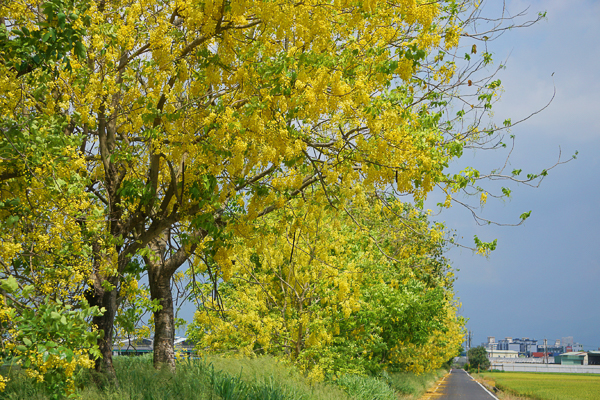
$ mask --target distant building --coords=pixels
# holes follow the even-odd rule
[[[528,356],[532,353],[538,351],[537,340],[533,339],[525,338],[517,338],[507,337],[498,341],[497,350],[509,350],[516,351],[521,354]]]
[[[174,344],[175,352],[182,352],[188,354],[190,354],[194,352],[194,350],[196,343],[184,337],[176,338],[175,337]]]
[[[582,352],[583,350],[583,345],[579,343],[574,342],[574,340],[572,336],[568,336],[570,337],[565,337],[561,338],[560,342],[560,346],[563,348],[564,352]],[[559,343],[558,339],[556,342]]]
[[[565,347],[570,346],[572,347],[574,343],[573,337],[571,336],[567,337],[563,337],[561,340],[561,346]]]
[[[518,358],[520,354],[516,351],[512,350],[487,350],[488,356],[488,358]]]
[[[555,356],[555,363],[563,365],[588,365],[588,354],[584,352],[568,352]]]
[[[547,358],[545,358],[544,353],[544,352],[539,351],[541,352],[533,352],[530,356],[534,359],[541,359],[539,360],[547,364],[551,364],[555,363],[554,357],[549,353]]]
[[[129,338],[118,338],[113,341],[113,355],[140,355],[153,352],[153,339],[147,338],[142,338],[133,337]],[[174,349],[176,353],[182,353],[191,354],[194,350],[195,344],[184,337],[174,337]]]
[[[550,356],[551,354],[552,356],[561,354],[565,352],[564,348],[561,346],[548,346],[546,349],[546,350]],[[544,347],[542,346],[538,346],[538,350],[542,352],[544,351]]]
[[[148,338],[143,338],[132,337],[128,338],[116,338],[113,343],[113,355],[139,355],[152,352],[153,350],[153,340]]]
[[[588,352],[588,364],[591,365],[600,365],[600,351],[592,351]]]
[[[496,337],[490,336],[488,337],[487,338],[487,342],[483,343],[482,342],[482,346],[486,348],[486,350],[496,350],[498,345],[495,340],[495,338]]]
[[[572,336],[564,337],[557,339],[553,344],[548,344],[545,348],[543,344],[538,344],[538,340],[526,337],[518,338],[508,337],[498,340],[493,336],[488,336],[487,341],[481,344],[489,351],[501,350],[508,351],[516,351],[519,355],[527,357],[535,357],[532,353],[542,353],[546,352],[549,356],[557,356],[564,353],[578,353],[584,351],[583,345],[574,341]]]
[[[514,343],[512,337],[507,337],[504,339],[502,339],[498,341],[497,349],[500,350],[509,350],[509,346]]]

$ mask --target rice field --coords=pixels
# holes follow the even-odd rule
[[[513,394],[539,400],[596,400],[600,399],[600,374],[571,374],[520,372],[491,372],[489,373],[481,373],[479,376],[503,391]]]

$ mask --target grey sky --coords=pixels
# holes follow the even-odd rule
[[[563,159],[567,159],[578,149],[578,159],[554,169],[538,189],[512,186],[513,195],[510,201],[490,200],[482,212],[483,217],[500,222],[516,222],[522,212],[533,210],[531,216],[521,227],[476,226],[468,211],[456,206],[436,217],[443,220],[470,244],[474,234],[485,240],[498,239],[498,249],[485,259],[466,250],[454,249],[447,253],[454,267],[460,269],[455,287],[462,303],[461,314],[470,319],[467,328],[475,332],[474,344],[479,344],[488,336],[503,337],[507,336],[554,340],[568,335],[587,348],[600,348],[600,311],[596,297],[600,280],[600,262],[598,258],[600,199],[600,81],[597,76],[600,69],[600,1],[568,1],[552,0],[548,1],[507,1],[507,10],[514,14],[528,7],[531,18],[539,11],[547,11],[547,19],[532,27],[511,31],[489,45],[497,60],[507,59],[507,68],[498,75],[505,89],[501,101],[494,106],[495,120],[499,125],[506,118],[517,120],[544,106],[552,96],[556,86],[556,97],[546,110],[512,129],[517,138],[515,150],[511,158],[511,166],[530,172],[538,172],[554,163],[561,147]],[[480,152],[463,156],[459,163],[493,168],[501,157]],[[486,8],[487,15],[497,15],[501,2],[493,0]]]

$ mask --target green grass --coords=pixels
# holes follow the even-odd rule
[[[341,376],[335,383],[318,383],[310,382],[294,368],[271,357],[263,357],[247,359],[211,357],[201,360],[185,360],[178,363],[177,371],[174,375],[166,371],[158,371],[153,368],[151,355],[138,357],[114,357],[114,363],[119,382],[118,388],[106,382],[100,387],[92,382],[93,372],[85,370],[79,371],[76,381],[79,396],[86,400],[164,400],[171,399],[218,400],[356,400],[382,400],[413,399],[418,398],[437,378],[442,372],[419,375],[397,373],[391,374],[384,373],[377,377],[350,375]],[[14,400],[18,399],[37,400],[48,399],[49,397],[44,387],[31,381],[18,371],[13,371],[10,375],[11,379],[5,391],[0,394],[0,398]]]
[[[270,356],[265,356],[251,359],[245,358],[229,358],[210,356],[205,361],[211,365],[218,371],[231,376],[235,376],[246,382],[254,382],[260,385],[278,385],[284,388],[291,399],[330,399],[335,400],[340,399],[347,399],[348,397],[337,385],[322,383],[311,383],[300,373],[293,367],[286,364]]]
[[[438,379],[448,372],[447,370],[442,369],[435,371],[418,375],[406,372],[404,373],[393,373],[388,375],[383,374],[389,386],[396,392],[403,395],[408,398],[420,398],[426,391],[428,389],[432,387]]]
[[[150,357],[145,359],[120,357],[115,359],[115,364],[120,383],[120,388],[110,387],[102,391],[88,384],[82,392],[83,399],[98,400],[160,400],[175,399],[272,400],[296,399],[300,400],[343,399],[348,398],[337,386],[324,384],[312,385],[292,368],[278,362],[274,358],[264,357],[253,359],[232,359],[212,357],[204,360],[192,360],[180,362],[175,375],[166,372],[154,371]]]
[[[76,381],[81,398],[87,400],[163,400],[169,399],[194,400],[222,399],[227,400],[275,400],[300,399],[304,400],[337,399],[348,398],[341,389],[335,385],[311,385],[291,368],[282,365],[272,358],[266,357],[250,360],[229,359],[187,360],[178,363],[177,371],[174,375],[165,370],[159,372],[153,368],[151,356],[131,357],[114,357],[114,364],[119,383],[118,388],[106,382],[100,388],[92,382],[94,372],[81,370]],[[0,393],[0,398],[38,400],[50,398],[44,387],[29,380],[18,371],[14,371],[4,393]]]
[[[491,372],[489,373],[481,373],[479,376],[495,382],[495,386],[504,391],[514,394],[540,400],[596,400],[600,398],[600,375],[594,374],[570,374],[548,373],[504,372]]]
[[[347,394],[350,398],[358,400],[370,400],[374,399],[381,400],[397,400],[396,392],[384,381],[378,378],[355,375],[344,375],[338,379],[337,383]]]
[[[348,397],[341,388],[334,384],[320,383],[314,383],[310,382],[300,373],[294,368],[269,356],[265,356],[251,359],[245,358],[226,358],[213,356],[209,356],[205,362],[212,366],[215,370],[225,375],[238,378],[242,381],[247,382],[251,382],[260,387],[277,387],[281,388],[289,399],[296,399],[319,400],[323,399],[342,400],[348,399]]]

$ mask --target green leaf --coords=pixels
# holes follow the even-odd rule
[[[32,343],[30,339],[26,337],[24,339],[23,337],[23,342],[27,347],[28,345],[28,347],[32,345]]]
[[[13,225],[20,220],[18,216],[11,216],[7,218],[6,223],[8,227],[9,227]]]
[[[26,298],[32,293],[35,288],[33,285],[26,285],[22,290],[22,296]]]
[[[18,285],[17,281],[14,276],[10,275],[7,279],[2,280],[2,283],[0,283],[0,287],[4,290],[9,293],[12,293],[18,289]]]
[[[64,28],[66,19],[66,15],[62,12],[61,12],[57,14],[58,22],[58,23],[61,28]]]
[[[107,291],[111,291],[115,289],[115,286],[113,285],[109,282],[105,280],[103,280],[101,286]]]
[[[529,217],[532,211],[531,210],[527,212],[520,215],[520,219],[524,221],[525,220]]]
[[[93,356],[94,359],[97,359],[102,357],[102,355],[98,347],[94,347],[89,350],[89,354]]]
[[[82,42],[78,41],[75,45],[74,51],[76,56],[80,58],[86,57],[85,56],[85,47]]]

